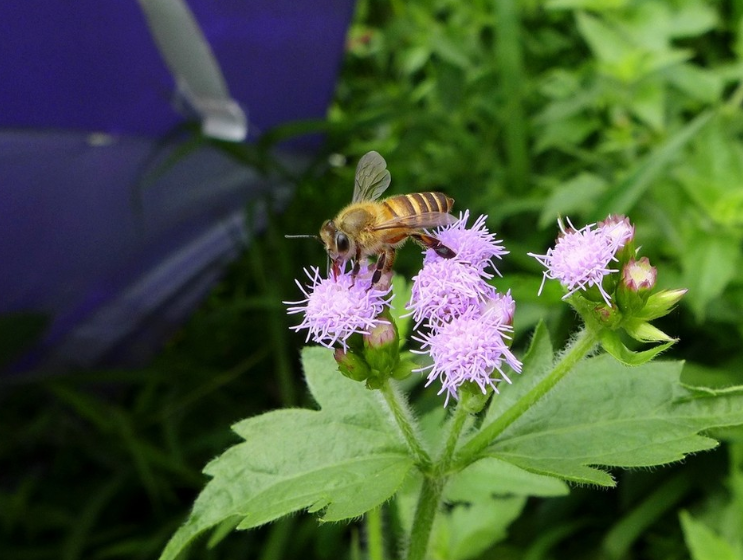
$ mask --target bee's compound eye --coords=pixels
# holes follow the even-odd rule
[[[348,237],[343,233],[339,232],[336,236],[335,241],[337,250],[339,254],[344,254],[348,252],[350,248],[350,243]]]

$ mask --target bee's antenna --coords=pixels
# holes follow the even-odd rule
[[[318,239],[319,241],[319,236],[310,234],[296,234],[292,235],[285,235],[285,238],[311,238]]]

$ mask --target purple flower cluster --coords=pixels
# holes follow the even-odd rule
[[[456,253],[455,258],[445,259],[431,250],[426,251],[423,269],[414,277],[411,298],[407,306],[417,325],[426,324],[427,332],[414,337],[422,346],[416,353],[431,355],[432,364],[416,371],[428,371],[427,386],[437,379],[442,383],[439,393],[446,392],[446,405],[450,397],[459,398],[459,389],[467,382],[475,383],[484,394],[489,387],[497,392],[496,381],[511,381],[503,371],[504,363],[519,373],[522,366],[509,349],[507,342],[515,309],[515,303],[510,293],[500,294],[486,282],[494,276],[488,269],[499,275],[492,260],[508,253],[487,229],[484,215],[477,219],[471,228],[466,228],[469,213],[465,212],[458,221],[435,232],[436,238]],[[497,378],[492,377],[495,370],[501,375]]]
[[[617,262],[616,253],[634,238],[634,228],[627,218],[611,216],[598,224],[590,224],[577,231],[567,219],[568,228],[558,219],[558,224],[561,232],[554,247],[549,249],[545,255],[528,254],[538,260],[546,269],[543,274],[542,284],[539,291],[540,295],[546,279],[557,279],[567,290],[564,299],[581,290],[596,286],[607,305],[611,305],[611,298],[603,286],[604,277],[619,270],[610,267],[611,262]]]
[[[347,340],[353,333],[368,334],[380,324],[388,322],[378,317],[391,301],[390,286],[383,290],[371,285],[371,275],[367,273],[358,276],[354,279],[349,272],[342,272],[335,277],[323,278],[316,266],[305,270],[311,284],[306,288],[296,281],[306,298],[296,302],[283,302],[291,306],[288,310],[289,314],[303,313],[304,317],[301,323],[290,328],[296,331],[307,329],[307,341],[311,340],[331,349],[338,343],[347,351]]]
[[[417,326],[426,321],[433,325],[438,325],[464,313],[470,308],[478,306],[494,297],[496,291],[485,281],[493,277],[488,268],[500,275],[492,260],[508,253],[485,225],[486,216],[480,216],[470,228],[465,227],[470,214],[466,210],[454,224],[442,228],[435,234],[438,240],[455,252],[456,256],[452,259],[443,258],[430,249],[425,252],[423,269],[413,279],[412,295],[408,307]]]

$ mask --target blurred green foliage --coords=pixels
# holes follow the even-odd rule
[[[301,338],[291,333],[282,301],[299,297],[294,281],[304,266],[325,264],[323,250],[314,240],[284,240],[284,233],[311,233],[350,200],[355,162],[372,148],[385,156],[392,175],[391,194],[441,188],[457,200],[455,209],[488,214],[488,223],[510,250],[497,286],[512,289],[517,302],[515,348],[522,349],[539,317],[546,317],[556,345],[570,335],[575,319],[553,289],[536,298],[541,270],[525,252],[542,252],[555,237],[557,216],[568,216],[577,225],[604,218],[608,213],[628,213],[663,288],[690,288],[682,306],[659,328],[680,338],[671,355],[688,360],[683,379],[693,386],[721,388],[743,384],[743,276],[740,265],[743,227],[743,0],[470,0],[359,0],[335,99],[326,122],[298,124],[268,133],[257,149],[229,149],[244,164],[272,170],[271,144],[295,133],[318,129],[327,133],[326,151],[310,171],[296,178],[296,197],[280,214],[269,211],[269,223],[198,312],[149,366],[137,371],[98,371],[6,382],[0,397],[0,556],[4,559],[153,558],[182,521],[206,479],[199,472],[206,462],[236,440],[228,425],[271,408],[308,403],[296,364]],[[619,472],[616,492],[577,488],[567,497],[534,500],[481,558],[607,558],[670,559],[743,558],[743,431],[732,429],[713,434],[727,442],[718,450],[656,472]],[[251,532],[230,533],[216,548],[194,547],[193,558],[360,558],[365,538],[360,525],[321,525],[306,514]],[[403,249],[396,270],[409,277],[421,263],[417,249]],[[400,523],[392,507],[383,516],[391,555]],[[442,404],[425,394],[426,407]]]

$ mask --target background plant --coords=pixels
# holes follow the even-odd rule
[[[507,240],[511,254],[503,267],[518,305],[515,346],[522,350],[538,317],[547,317],[552,340],[559,346],[576,321],[552,290],[535,299],[541,273],[525,252],[540,252],[552,242],[554,220],[559,213],[584,224],[613,212],[629,213],[664,286],[690,288],[678,311],[659,327],[680,339],[671,356],[687,360],[682,379],[710,391],[741,384],[742,288],[740,260],[743,185],[741,131],[741,2],[584,0],[540,2],[374,1],[360,1],[341,78],[327,124],[327,149],[346,162],[297,179],[295,200],[250,247],[206,304],[150,368],[141,371],[85,373],[54,380],[37,379],[5,389],[2,403],[0,541],[3,558],[151,558],[181,521],[205,479],[198,472],[207,460],[235,441],[226,428],[235,421],[283,405],[309,402],[297,371],[296,348],[301,341],[291,335],[281,302],[297,295],[292,280],[303,265],[324,263],[323,251],[308,241],[283,241],[283,233],[310,233],[349,200],[355,160],[371,148],[385,155],[393,177],[393,194],[440,187],[457,200],[457,208],[488,213],[490,228]],[[599,550],[611,558],[716,558],[741,556],[741,431],[728,429],[714,433],[728,442],[719,449],[659,471],[618,471],[619,485],[615,492],[576,487],[566,497],[533,499],[501,510],[501,540],[481,557],[593,557]],[[232,534],[208,555],[228,559],[234,551],[262,558],[341,558],[360,547],[364,534],[359,525],[319,524],[313,516],[300,516],[261,530]],[[409,277],[421,259],[416,250],[403,250],[396,270]],[[440,405],[424,393],[416,403],[422,413]],[[390,516],[382,520],[392,536],[405,520]],[[237,151],[233,155],[255,164],[256,151]],[[261,164],[270,164],[268,152],[258,151]]]

